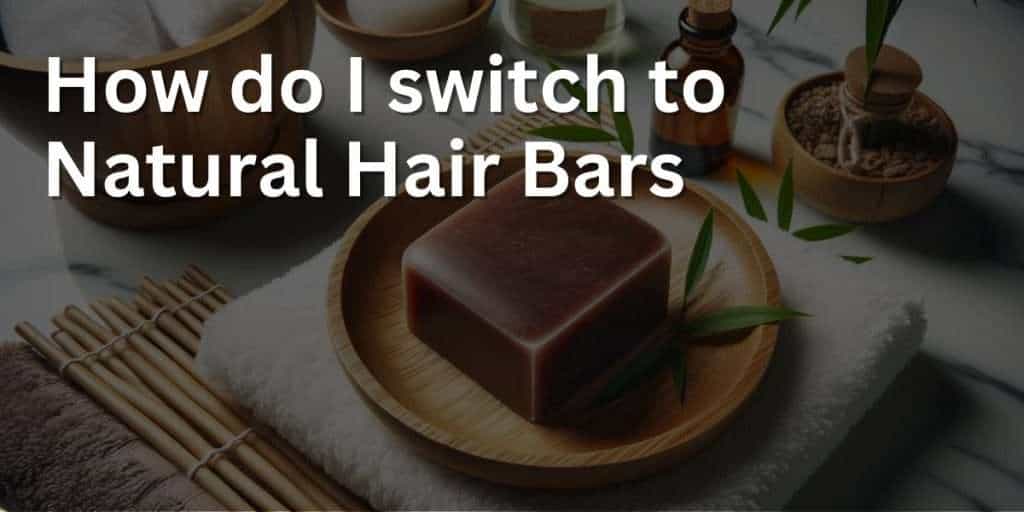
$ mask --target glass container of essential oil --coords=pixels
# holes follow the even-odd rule
[[[739,107],[739,100],[745,73],[745,62],[740,52],[731,42],[737,28],[737,20],[731,9],[731,0],[691,0],[689,8],[685,9],[680,18],[681,38],[668,47],[662,57],[669,68],[679,71],[679,79],[668,84],[668,98],[680,106],[680,111],[673,114],[662,113],[656,109],[653,117],[652,154],[674,154],[683,158],[683,164],[677,170],[685,176],[703,176],[715,171],[724,164],[731,150]],[[725,86],[725,99],[721,108],[711,113],[699,114],[687,108],[683,96],[683,84],[687,76],[696,70],[710,70],[721,76]],[[695,95],[700,102],[710,102],[713,92],[710,82],[702,81],[697,85]]]
[[[626,16],[623,0],[509,0],[505,17],[506,26],[511,35],[523,45],[545,55],[558,56],[576,56],[591,53],[599,53],[613,46],[624,29]]]

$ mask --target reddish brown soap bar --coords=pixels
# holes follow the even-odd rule
[[[671,245],[657,229],[610,201],[569,196],[553,199],[525,198],[525,173],[516,174],[490,191],[488,197],[469,204],[409,246],[403,260],[408,322],[413,333],[520,415],[540,424],[554,421],[568,400],[636,348],[666,316],[671,262]]]

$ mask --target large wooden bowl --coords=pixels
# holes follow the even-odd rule
[[[290,116],[277,98],[273,114],[241,114],[231,103],[231,82],[234,75],[245,69],[258,69],[261,53],[272,53],[275,59],[274,78],[277,85],[288,71],[308,67],[312,56],[315,22],[312,0],[268,0],[255,13],[220,32],[187,47],[139,59],[125,60],[103,60],[97,62],[97,113],[87,115],[81,111],[81,91],[65,90],[63,96],[65,108],[61,114],[48,114],[47,61],[21,58],[0,50],[0,117],[18,139],[40,154],[45,154],[48,140],[62,141],[79,160],[82,143],[88,140],[96,141],[98,191],[102,190],[102,181],[108,174],[103,163],[111,154],[125,153],[141,157],[157,145],[163,145],[169,154],[196,154],[197,180],[204,183],[206,155],[235,153],[265,155],[277,144],[283,121]],[[156,101],[149,101],[140,112],[130,115],[117,113],[107,107],[102,96],[108,76],[119,69],[135,70],[148,77],[151,71],[171,72],[184,69],[191,78],[200,70],[209,70],[211,75],[202,112],[193,114],[181,110],[166,114],[159,111]],[[102,221],[139,228],[153,228],[182,223],[163,215],[153,215],[154,223],[126,222],[117,222],[118,215],[104,215]],[[215,203],[238,203],[221,199],[175,199],[174,210],[187,210],[190,202],[221,215],[224,209]],[[87,212],[104,210],[107,205],[117,206],[118,202],[108,197],[96,197]],[[65,74],[82,73],[81,62],[65,62]],[[153,200],[131,201],[155,207],[166,206],[167,201]],[[172,167],[166,177],[171,184],[180,182],[178,171]],[[149,176],[144,174],[143,185],[147,192],[151,190]],[[221,171],[221,183],[228,183],[226,164]],[[201,221],[207,216],[192,216],[190,221]]]
[[[466,199],[412,199],[405,195],[376,203],[347,231],[329,279],[328,306],[330,332],[345,372],[368,404],[396,434],[405,439],[431,460],[467,474],[502,484],[535,488],[586,488],[640,478],[677,463],[708,443],[722,430],[760,383],[775,349],[778,327],[760,327],[733,339],[688,347],[689,384],[682,404],[668,372],[576,426],[558,428],[533,425],[511,411],[410,333],[406,321],[400,263],[404,250],[419,236],[466,204]],[[724,203],[694,186],[679,199],[660,199],[648,193],[650,175],[637,176],[637,198],[618,202],[662,230],[673,245],[673,277],[670,307],[682,309],[683,277],[699,226],[710,208],[717,212],[715,248],[706,287],[693,313],[730,305],[779,303],[779,285],[772,262],[750,227]],[[502,167],[488,171],[491,185],[525,167],[522,153],[504,155]]]
[[[357,26],[350,18],[346,0],[316,0],[318,12],[331,32],[341,41],[354,50],[357,55],[375,60],[397,62],[413,62],[433,59],[453,52],[467,45],[478,37],[486,29],[490,15],[495,6],[495,0],[472,0],[472,11],[468,17],[454,24],[432,30],[405,34],[392,34],[373,31]]]
[[[787,109],[793,99],[809,88],[844,80],[844,73],[838,72],[814,77],[798,84],[789,91],[780,103],[776,116],[773,134],[773,166],[781,175],[792,160],[795,190],[804,202],[825,214],[845,221],[857,223],[876,223],[892,221],[910,216],[926,208],[942,193],[951,175],[958,145],[955,127],[945,112],[926,95],[918,93],[915,101],[926,103],[941,113],[940,120],[955,137],[950,143],[950,154],[926,172],[899,178],[878,178],[857,176],[819,161],[798,142],[790,130],[787,118]]]

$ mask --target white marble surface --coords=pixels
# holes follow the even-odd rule
[[[846,450],[865,464],[834,462],[821,478],[860,506],[978,509],[1024,509],[1024,335],[1024,159],[1024,140],[1018,135],[1024,106],[1014,99],[1019,96],[1020,48],[1024,48],[1024,3],[1019,0],[982,0],[977,10],[969,0],[943,0],[907,3],[892,30],[890,42],[917,55],[927,72],[923,90],[948,109],[962,136],[959,161],[949,189],[936,206],[921,216],[896,224],[865,229],[832,244],[836,253],[872,256],[880,279],[901,281],[925,298],[931,323],[924,354],[885,402],[867,419]],[[266,202],[239,216],[202,229],[153,234],[123,232],[96,225],[63,203],[45,200],[45,161],[1,132],[0,151],[7,166],[7,178],[0,190],[0,234],[6,242],[0,257],[0,325],[26,319],[43,322],[62,305],[131,290],[143,275],[169,276],[188,263],[199,263],[241,293],[285,272],[335,239],[372,199],[350,200],[337,190],[325,201]],[[767,158],[771,123],[778,100],[794,81],[839,67],[848,50],[863,40],[863,2],[816,2],[799,23],[784,22],[772,39],[764,36],[775,2],[747,1],[738,6],[742,25],[735,41],[747,58],[748,76],[738,137],[740,149]],[[410,118],[387,112],[381,87],[368,87],[366,116],[347,114],[345,68],[349,51],[320,29],[313,68],[326,81],[328,101],[306,124],[322,144],[321,170],[336,179],[345,177],[344,146],[349,139],[362,140],[375,155],[385,139],[398,139],[403,153],[444,150],[449,136],[469,134],[490,122],[489,115],[424,115]],[[646,144],[650,99],[642,74],[675,33],[675,0],[630,2],[629,35],[615,61],[633,79],[630,102],[641,145]],[[496,16],[489,33],[469,51],[436,64],[440,69],[484,67],[490,51],[532,59],[505,35]],[[738,195],[731,185],[703,179],[704,184],[735,203]],[[801,206],[795,218],[804,226],[825,220]],[[371,64],[366,81],[373,84],[393,68]],[[883,468],[867,454],[874,453],[886,461]],[[823,505],[809,497],[800,503]]]

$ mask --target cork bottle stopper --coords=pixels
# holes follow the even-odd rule
[[[733,20],[732,13],[732,0],[689,0],[689,12],[687,21],[693,26],[702,29],[712,31],[718,31],[729,27]]]
[[[865,47],[860,47],[851,52],[846,61],[846,79],[848,90],[852,97],[869,111],[885,111],[900,110],[910,103],[923,80],[922,68],[912,56],[894,47],[883,46],[877,59],[870,94],[867,94],[868,74],[867,53]]]

